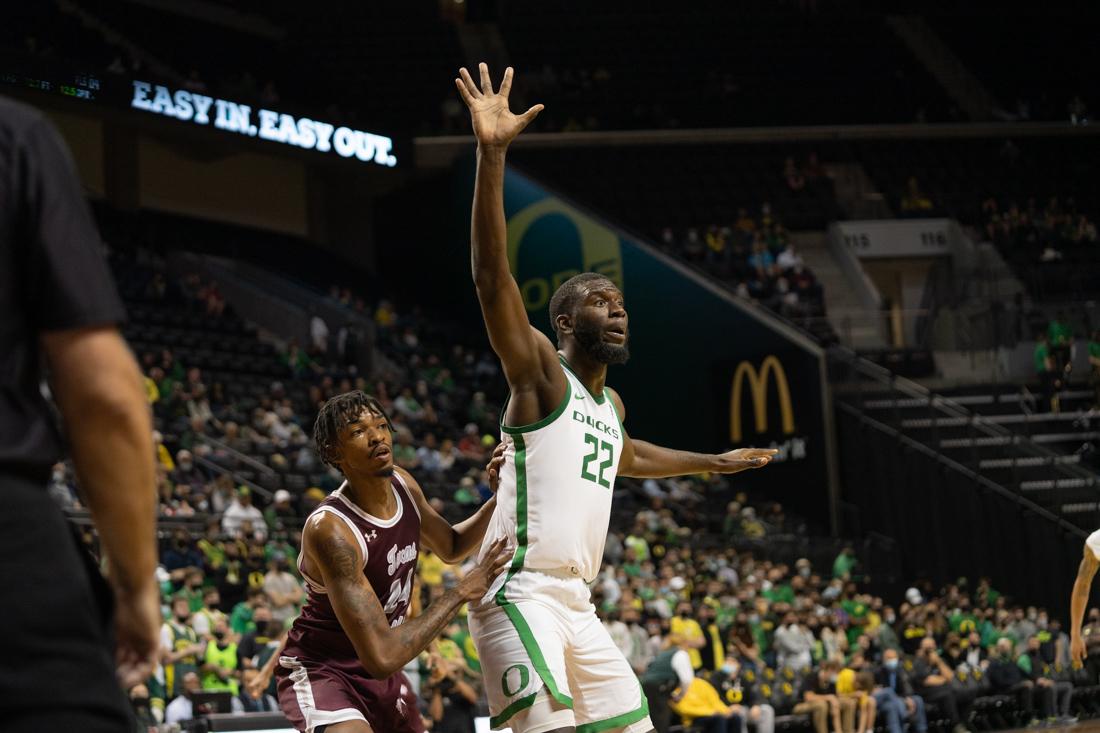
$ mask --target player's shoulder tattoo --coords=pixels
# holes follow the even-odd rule
[[[319,527],[313,538],[313,543],[318,555],[318,559],[330,570],[339,577],[353,576],[360,573],[361,563],[358,547],[347,539],[336,525],[326,527]]]

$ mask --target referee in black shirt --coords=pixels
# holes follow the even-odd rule
[[[53,127],[35,110],[0,96],[0,590],[4,636],[0,648],[0,728],[7,733],[69,732],[74,733],[130,733],[134,727],[121,689],[147,679],[157,650],[160,610],[156,580],[154,463],[149,410],[137,365],[117,329],[125,314],[99,250],[100,242],[66,148]],[[61,412],[68,450],[75,464],[85,503],[91,510],[109,567],[107,584],[75,540],[60,510],[50,501],[46,488],[51,466],[63,456],[62,439],[39,386],[47,371],[53,396]]]

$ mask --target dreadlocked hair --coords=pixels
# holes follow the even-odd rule
[[[321,408],[315,421],[313,434],[316,451],[324,463],[339,469],[335,459],[339,445],[339,433],[342,428],[359,418],[364,410],[385,419],[389,429],[393,432],[393,425],[381,404],[374,396],[368,395],[359,389],[330,398]]]
[[[549,313],[551,324],[557,334],[558,329],[557,316],[564,314],[572,314],[576,307],[584,295],[584,285],[596,281],[610,281],[609,276],[593,272],[585,272],[574,276],[562,283],[550,299],[549,306]]]

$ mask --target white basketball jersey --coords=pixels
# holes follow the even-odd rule
[[[1100,530],[1097,530],[1088,536],[1086,540],[1086,545],[1099,560],[1100,558]]]
[[[613,488],[623,444],[623,428],[607,389],[601,395],[592,395],[562,360],[568,387],[564,399],[550,415],[531,425],[516,427],[501,425],[502,439],[511,440],[497,491],[497,507],[487,529],[481,554],[499,537],[505,536],[517,551],[506,575],[510,576],[522,569],[543,570],[583,578],[587,583],[595,579],[600,568],[609,525]],[[493,585],[498,588],[505,575]]]

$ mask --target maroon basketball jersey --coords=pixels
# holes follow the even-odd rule
[[[313,513],[328,512],[338,517],[348,525],[359,542],[365,560],[363,572],[380,601],[392,628],[400,625],[405,619],[409,605],[417,562],[420,533],[420,515],[410,492],[400,475],[395,472],[391,484],[399,508],[389,521],[372,516],[353,503],[345,493],[346,483],[324,500]],[[307,601],[300,615],[292,625],[283,654],[304,661],[322,662],[327,666],[337,667],[350,674],[365,675],[353,645],[341,626],[322,583],[302,572],[307,588]],[[302,570],[301,555],[297,563]]]

